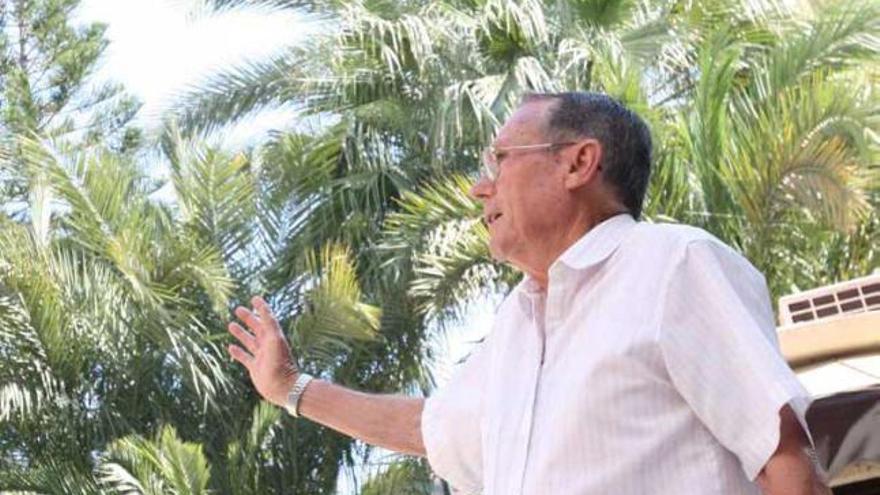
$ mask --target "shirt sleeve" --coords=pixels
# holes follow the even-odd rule
[[[665,364],[672,383],[697,416],[721,444],[736,455],[746,476],[753,482],[778,446],[780,431],[780,409],[789,403],[812,445],[812,441],[805,417],[811,399],[781,355],[769,296],[764,278],[749,262],[726,246],[713,239],[690,241],[670,275],[659,328],[658,339]]]
[[[490,359],[489,336],[473,350],[464,363],[458,366],[445,386],[441,387],[426,399],[421,419],[421,429],[428,461],[433,471],[457,489],[467,494],[482,492],[482,471],[481,428],[483,391]]]

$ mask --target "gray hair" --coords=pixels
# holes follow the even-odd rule
[[[600,165],[603,176],[614,188],[619,198],[636,220],[640,217],[650,175],[652,156],[652,142],[649,128],[639,116],[614,99],[604,94],[588,92],[565,92],[561,93],[531,93],[523,96],[522,103],[550,100],[559,102],[550,111],[547,131],[556,137],[565,138],[587,137],[597,139],[603,148],[603,157]]]

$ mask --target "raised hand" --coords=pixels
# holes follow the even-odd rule
[[[231,344],[227,347],[233,359],[245,366],[258,393],[269,402],[282,406],[286,403],[287,395],[295,383],[299,370],[288,343],[279,325],[267,303],[261,297],[257,296],[251,299],[253,311],[245,307],[237,307],[233,313],[246,325],[247,329],[235,322],[229,323],[228,330],[238,341],[240,345]]]

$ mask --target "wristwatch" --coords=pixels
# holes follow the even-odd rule
[[[284,408],[289,414],[295,417],[299,417],[298,409],[301,396],[307,385],[314,377],[306,373],[300,373],[294,385],[288,394],[286,403],[285,403]]]

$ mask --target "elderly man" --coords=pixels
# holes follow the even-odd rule
[[[536,494],[828,494],[809,456],[810,441],[804,420],[809,397],[780,356],[765,279],[744,259],[706,232],[687,226],[638,223],[650,171],[651,141],[647,127],[637,116],[606,96],[588,93],[530,94],[505,124],[484,157],[486,171],[471,192],[483,205],[493,256],[522,270],[525,277],[500,306],[493,330],[442,389],[427,399],[361,393],[300,373],[279,326],[262,298],[253,299],[254,311],[237,307],[236,314],[249,329],[232,322],[228,328],[242,346],[230,345],[231,356],[246,367],[258,392],[268,401],[355,438],[402,453],[426,456],[436,473],[461,490],[489,495]]]

